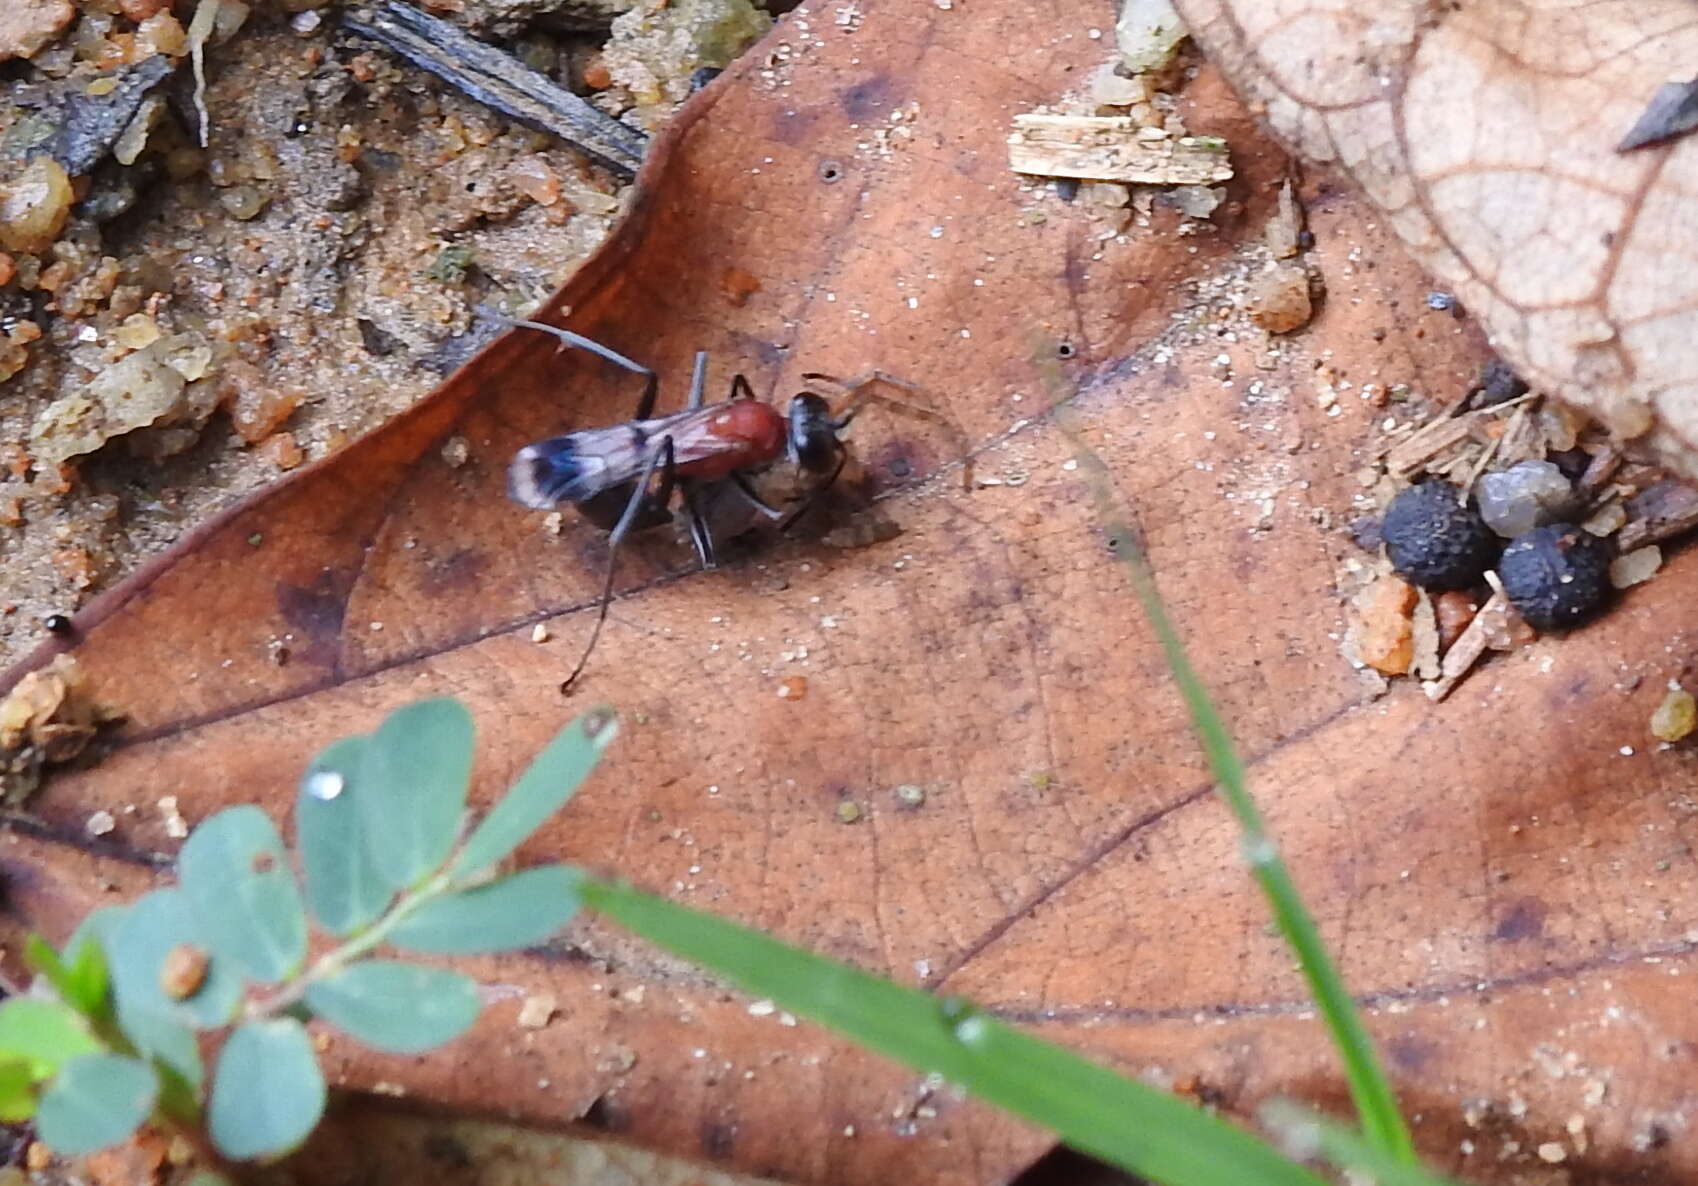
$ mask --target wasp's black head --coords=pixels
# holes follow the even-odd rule
[[[826,473],[834,468],[841,447],[837,435],[844,422],[834,421],[827,400],[813,393],[802,393],[795,396],[789,405],[787,453],[791,461],[801,469],[814,473]]]

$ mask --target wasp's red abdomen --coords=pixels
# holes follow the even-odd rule
[[[678,466],[678,473],[705,480],[724,478],[734,471],[775,460],[784,453],[787,425],[783,414],[768,404],[751,399],[733,401],[717,409],[705,425],[705,433],[727,443],[725,450]]]

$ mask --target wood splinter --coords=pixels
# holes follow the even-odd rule
[[[1434,702],[1442,701],[1469,672],[1488,648],[1488,622],[1501,619],[1509,606],[1507,595],[1500,589],[1495,588],[1491,598],[1480,609],[1464,631],[1443,655],[1438,678],[1423,682],[1424,693]]]
[[[1008,138],[1010,166],[1014,172],[1043,176],[1157,185],[1199,185],[1229,180],[1233,175],[1226,141],[1214,136],[1172,136],[1163,129],[1140,124],[1127,116],[1085,116],[1026,113],[1014,115],[1014,131]]]

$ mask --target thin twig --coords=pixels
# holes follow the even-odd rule
[[[386,0],[375,7],[351,11],[342,19],[345,28],[382,45],[453,86],[467,96],[523,124],[565,140],[627,180],[635,175],[647,146],[647,138],[498,49],[468,35],[455,26],[395,0]]]

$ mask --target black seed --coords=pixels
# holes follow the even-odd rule
[[[1483,367],[1472,406],[1477,408],[1497,405],[1525,394],[1529,389],[1528,384],[1520,378],[1509,364],[1500,359],[1494,358]]]
[[[51,633],[58,635],[68,635],[73,632],[73,624],[70,616],[60,613],[50,613],[43,618],[43,626]]]
[[[1563,629],[1577,625],[1598,611],[1609,594],[1609,545],[1573,524],[1560,523],[1537,528],[1516,538],[1505,549],[1498,568],[1506,595],[1529,624],[1540,630]]]
[[[1497,556],[1498,541],[1472,505],[1463,505],[1458,487],[1446,481],[1431,480],[1404,490],[1388,506],[1381,529],[1391,563],[1401,575],[1423,588],[1439,590],[1462,589],[1478,583]]]

